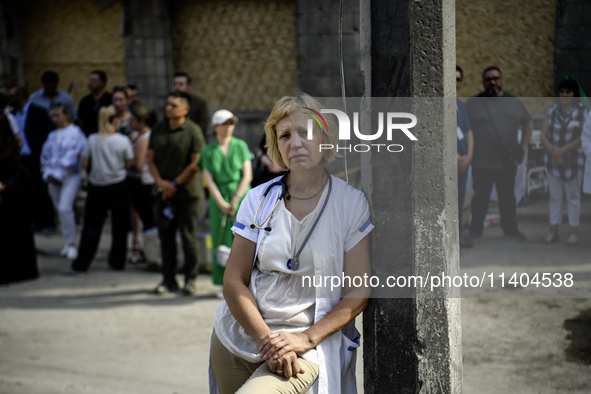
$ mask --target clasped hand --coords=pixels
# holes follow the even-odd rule
[[[279,374],[279,375],[289,379],[293,375],[304,373],[305,371],[301,366],[298,360],[297,353],[291,351],[284,354],[281,358],[277,359],[273,357],[268,358],[266,362],[269,368],[273,373],[277,373],[277,370],[282,370],[283,372]]]
[[[564,166],[564,160],[563,156],[564,152],[561,148],[553,147],[555,148],[551,149],[550,153],[555,162],[558,166]]]
[[[177,187],[171,182],[167,180],[164,180],[158,185],[162,191],[162,200],[173,198],[177,191]]]
[[[312,348],[311,344],[305,334],[294,334],[283,331],[278,331],[267,335],[261,342],[259,348],[261,356],[267,363],[273,372],[278,368],[277,363],[284,366],[284,376],[289,378],[291,375],[304,372],[297,359],[297,355],[302,353]]]
[[[457,161],[458,169],[458,173],[462,174],[463,173],[466,171],[470,163],[470,160],[468,156],[467,155],[463,156],[459,156],[458,154]]]
[[[224,201],[220,207],[220,211],[221,210],[223,214],[230,215],[234,215],[236,211],[235,206],[230,203]]]
[[[48,178],[49,182],[57,185],[61,185],[62,183],[63,182],[59,180],[52,175],[49,175]]]

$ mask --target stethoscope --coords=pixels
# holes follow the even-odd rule
[[[280,202],[283,198],[287,191],[287,178],[291,172],[289,171],[284,175],[277,181],[270,184],[266,189],[258,205],[254,215],[253,224],[250,225],[250,228],[255,229],[263,229],[270,232],[272,228],[268,226],[267,227],[263,227],[269,219]],[[281,191],[277,200],[273,208],[269,214],[261,224],[259,225],[256,224],[256,218],[260,207],[263,202],[270,191],[274,186],[280,186],[282,190]]]
[[[269,219],[281,200],[287,192],[287,186],[286,182],[289,175],[289,170],[285,175],[281,177],[279,181],[274,182],[267,187],[255,212],[253,221],[254,223],[249,226],[253,229],[263,229],[270,232],[273,229],[269,226],[263,227],[264,225]],[[299,257],[303,250],[307,242],[319,221],[326,207],[332,191],[332,177],[327,172],[328,180],[328,193],[318,214],[313,224],[301,245],[295,255],[287,261],[287,268],[293,271],[299,270],[300,264]],[[262,203],[270,191],[274,186],[280,186],[282,189],[277,201],[269,214],[260,225],[256,225],[256,217]]]

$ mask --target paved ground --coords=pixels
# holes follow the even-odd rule
[[[36,236],[37,248],[47,253],[39,257],[41,279],[14,285],[0,294],[0,393],[31,394],[78,393],[207,393],[207,371],[208,345],[216,307],[221,302],[213,296],[217,291],[206,274],[198,279],[199,295],[189,298],[176,295],[157,297],[150,292],[159,281],[159,274],[145,272],[141,267],[131,266],[124,272],[108,271],[105,257],[110,238],[105,235],[98,256],[88,276],[81,278],[63,277],[61,273],[68,263],[57,255],[63,241],[61,237]],[[464,393],[492,393],[517,392],[530,393],[591,392],[591,366],[567,361],[565,352],[570,343],[564,321],[591,307],[588,292],[579,294],[580,299],[520,298],[528,289],[515,289],[497,293],[481,290],[462,301],[464,372]],[[584,200],[585,221],[581,228],[581,245],[571,249],[562,244],[546,246],[539,241],[546,231],[546,201],[538,199],[519,209],[522,229],[530,238],[526,243],[516,244],[503,239],[499,228],[485,229],[485,239],[472,250],[462,250],[462,266],[468,273],[506,269],[522,272],[533,272],[537,270],[576,271],[579,283],[587,285],[591,278],[591,227],[589,216],[591,201]],[[553,293],[549,297],[562,295]]]
[[[516,243],[503,238],[502,231],[497,227],[486,228],[484,239],[473,248],[461,251],[461,265],[465,272],[479,276],[483,272],[528,274],[531,278],[537,273],[574,273],[574,285],[570,289],[563,286],[536,289],[535,285],[500,288],[498,280],[494,290],[482,288],[463,292],[462,308],[463,380],[465,393],[590,393],[591,389],[591,320],[585,313],[591,312],[591,221],[589,217],[591,202],[588,198],[584,202],[584,220],[580,227],[580,244],[575,247],[565,246],[568,230],[565,224],[561,229],[561,244],[543,245],[541,239],[547,232],[546,201],[538,199],[519,209],[521,219],[520,228],[529,237],[525,243]],[[575,331],[567,330],[567,320],[580,323]],[[587,363],[580,363],[586,357]],[[571,357],[575,354],[584,357]]]

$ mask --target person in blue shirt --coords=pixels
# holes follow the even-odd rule
[[[457,98],[457,156],[458,178],[458,210],[459,224],[460,246],[467,247],[474,246],[471,241],[461,236],[462,226],[462,216],[465,198],[466,188],[468,176],[468,168],[472,159],[473,149],[473,136],[466,108],[461,100]],[[463,79],[463,70],[458,66],[456,66],[456,91],[458,92],[461,87]]]
[[[51,115],[51,106],[59,103],[64,104],[68,107],[73,120],[77,120],[77,114],[74,103],[70,95],[57,87],[59,82],[59,75],[53,71],[45,71],[41,77],[41,83],[43,88],[32,93],[29,98],[30,102],[45,109],[50,117]]]

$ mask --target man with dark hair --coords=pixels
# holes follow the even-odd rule
[[[518,230],[516,214],[516,201],[514,191],[517,166],[524,158],[533,129],[533,119],[521,101],[513,95],[503,91],[503,79],[499,67],[491,66],[482,71],[484,91],[469,100],[466,105],[474,136],[474,151],[472,163],[473,184],[475,193],[471,203],[472,218],[467,241],[474,242],[482,237],[484,221],[489,207],[491,193],[493,185],[497,187],[499,209],[501,217],[501,226],[506,237],[519,241],[526,241],[526,236]],[[520,126],[522,131],[521,142],[518,142],[518,133]]]
[[[128,84],[127,87],[129,89],[130,95],[130,99],[129,104],[130,108],[134,107],[135,106],[140,105],[141,100],[140,99],[139,92],[139,88],[134,84]]]
[[[45,109],[49,117],[51,116],[50,109],[53,104],[62,103],[69,107],[73,120],[77,120],[77,113],[71,96],[66,92],[57,88],[59,81],[59,75],[53,71],[45,71],[41,77],[41,83],[43,88],[32,93],[29,98],[29,101],[36,105]]]
[[[163,281],[154,290],[155,294],[162,295],[179,289],[176,279],[177,260],[176,251],[176,233],[178,228],[183,243],[185,284],[183,290],[184,295],[192,295],[196,293],[197,261],[197,240],[196,236],[198,209],[198,202],[202,192],[197,178],[198,170],[197,163],[201,151],[206,145],[200,128],[188,117],[190,96],[182,92],[173,92],[168,95],[164,121],[157,124],[152,130],[148,148],[148,164],[156,185],[161,191],[157,212],[158,228],[162,251],[162,267]]]
[[[40,158],[42,147],[49,133],[55,128],[45,109],[38,106],[28,100],[28,93],[26,87],[12,87],[9,92],[9,100],[12,112],[16,119],[22,144],[20,155],[28,174],[25,178],[25,186],[28,198],[28,202],[35,229],[39,231],[43,230],[48,235],[56,232],[55,227],[54,208],[48,193],[46,185],[42,178],[40,167]]]
[[[138,86],[134,84],[128,84],[127,86],[129,90],[130,94],[130,103],[129,105],[130,109],[136,106],[141,105],[141,100]],[[156,112],[154,109],[150,109],[150,116],[146,125],[151,128],[158,122],[158,117]]]
[[[100,108],[110,106],[113,98],[110,93],[105,90],[107,82],[107,74],[101,70],[94,70],[89,74],[88,86],[90,93],[82,98],[79,103],[78,112],[80,127],[87,136],[98,131],[98,113]]]
[[[201,127],[202,132],[209,142],[211,138],[208,128],[209,115],[208,114],[207,102],[203,98],[198,95],[191,93],[191,77],[185,72],[179,71],[174,74],[173,79],[173,90],[177,92],[183,92],[190,95],[190,110],[187,116],[194,122]]]

